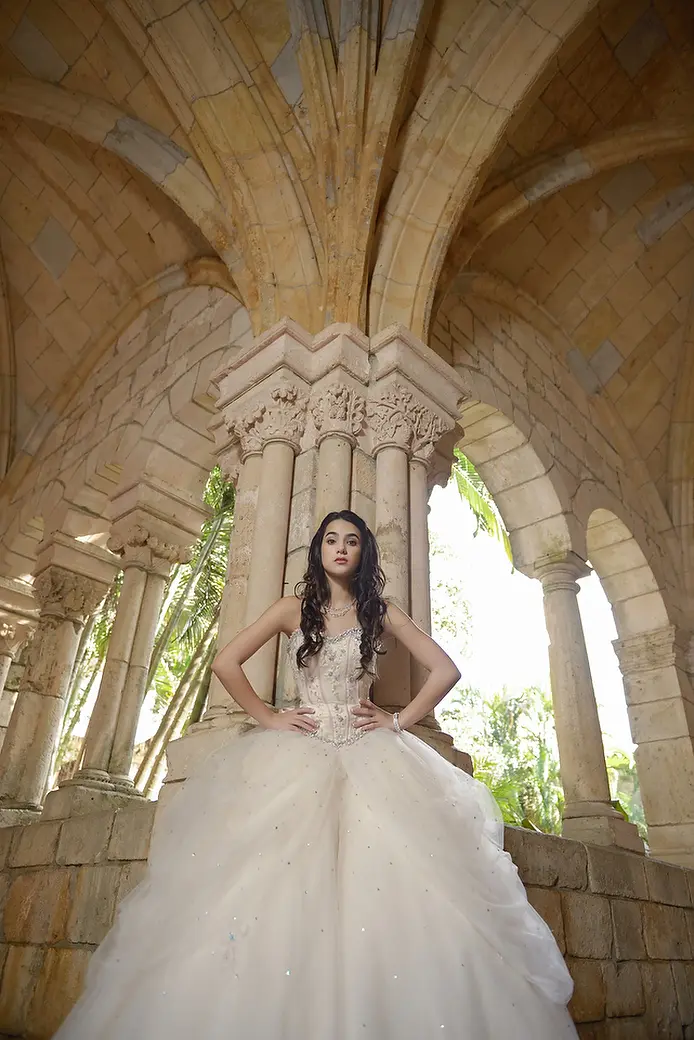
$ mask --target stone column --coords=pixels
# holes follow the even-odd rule
[[[635,826],[624,819],[611,803],[601,730],[577,599],[579,578],[589,574],[590,570],[581,558],[571,553],[561,559],[544,561],[536,566],[536,573],[543,585],[545,617],[550,641],[549,649],[551,684],[562,780],[565,796],[563,835],[596,844],[614,845],[643,853],[643,843]]]
[[[23,624],[14,624],[8,620],[0,618],[0,748],[1,748],[13,709],[16,697],[16,691],[5,688],[11,666],[24,643],[29,636],[31,629]]]
[[[152,647],[163,597],[165,580],[171,565],[181,559],[180,547],[164,542],[141,524],[127,522],[116,525],[108,544],[110,551],[122,557],[123,580],[97,698],[93,708],[84,742],[81,767],[72,778],[62,781],[58,789],[47,796],[43,814],[45,818],[57,819],[102,807],[124,805],[130,797],[140,797],[128,779],[136,730],[145,689]]]
[[[647,823],[650,852],[654,857],[694,868],[694,801],[691,794],[694,781],[694,698],[688,664],[689,636],[670,624],[662,628],[613,641],[622,672],[632,737],[637,746],[635,757],[640,789]]]
[[[116,722],[119,710],[122,691],[125,683],[147,578],[147,573],[137,556],[126,553],[123,560],[124,571],[121,590],[109,641],[100,685],[83,744],[81,767],[70,781],[63,781],[61,787],[73,784],[103,787],[110,791],[109,765]]]
[[[427,470],[426,464],[445,431],[454,425],[426,407],[403,383],[389,382],[380,393],[372,396],[369,402],[368,416],[372,440],[372,451],[376,458],[376,535],[379,545],[383,569],[387,579],[386,596],[430,630],[430,608],[428,590]],[[412,662],[400,644],[391,647],[382,663],[380,683],[388,700],[388,707],[402,707],[409,702],[411,695]],[[417,568],[416,576],[426,587],[417,592],[416,603],[411,597],[413,567]],[[421,670],[415,669],[418,678]]]
[[[314,520],[314,527],[318,526],[326,513],[350,508],[352,452],[364,422],[365,408],[364,396],[343,383],[337,383],[318,390],[313,397],[311,413],[317,433],[318,463]]]
[[[55,744],[58,738],[80,630],[87,616],[96,609],[108,589],[106,584],[51,564],[38,572],[34,585],[34,594],[40,606],[39,622],[31,647],[27,664],[0,756],[0,824],[5,826],[27,821],[39,813]]]
[[[462,379],[437,355],[401,326],[392,326],[370,340],[357,328],[338,323],[313,336],[287,318],[260,335],[249,350],[233,352],[212,379],[219,390],[218,417],[211,425],[221,459],[232,453],[235,440],[242,458],[228,587],[223,606],[219,642],[224,643],[281,595],[290,593],[305,569],[307,549],[317,521],[333,509],[352,505],[377,530],[389,583],[387,593],[408,612],[410,608],[410,460],[430,438],[436,451],[446,430],[457,431],[452,443],[463,434],[456,424],[465,392]],[[215,685],[205,718],[167,749],[169,769],[161,797],[167,800],[197,760],[228,738],[225,729],[242,727],[242,715]],[[383,698],[402,706],[410,700],[410,655],[395,652],[387,665],[381,658]],[[270,700],[277,687],[274,644],[252,657],[243,668],[259,694]],[[389,393],[410,395],[397,416],[386,417]],[[420,504],[415,524],[419,570],[424,547]],[[307,399],[311,398],[310,421],[304,426]],[[384,429],[392,420],[393,432]]]
[[[431,634],[431,604],[430,591],[428,522],[429,504],[428,467],[425,459],[420,456],[414,456],[410,463],[409,483],[411,524],[410,535],[410,547],[411,563],[410,586],[411,615],[416,624],[427,634]]]
[[[156,558],[152,564],[159,569],[150,570],[147,574],[138,620],[113,738],[113,746],[109,763],[109,776],[115,790],[139,796],[130,777],[130,773],[137,729],[147,686],[147,679],[158,622],[171,561]]]
[[[244,625],[252,624],[275,600],[282,597],[294,460],[298,452],[306,421],[307,398],[296,385],[287,383],[273,388],[265,398],[265,402],[238,421],[242,444],[245,436],[261,441],[263,449],[245,607]],[[273,703],[277,639],[272,639],[245,663],[244,670],[255,691],[263,699]]]
[[[238,451],[233,459],[225,458],[219,459],[226,476],[234,480],[236,487],[234,518],[227,568],[225,587],[221,604],[217,640],[217,645],[220,650],[244,627],[245,602],[251,554],[252,536],[255,520],[262,462],[262,452],[259,445],[257,450],[252,450],[238,461]],[[192,734],[214,726],[231,726],[243,728],[249,719],[234,702],[214,674],[211,679],[208,706],[200,722],[190,727],[188,733]]]

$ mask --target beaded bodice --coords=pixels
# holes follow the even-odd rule
[[[318,724],[318,729],[312,736],[337,746],[352,743],[362,735],[354,725],[355,718],[350,709],[358,705],[360,700],[368,698],[372,677],[367,672],[360,676],[361,668],[360,652],[361,628],[351,628],[333,636],[324,636],[324,643],[319,653],[309,659],[306,666],[299,668],[296,661],[296,652],[302,641],[301,631],[297,629],[289,639],[288,652],[300,706],[312,706],[316,712],[311,716]]]

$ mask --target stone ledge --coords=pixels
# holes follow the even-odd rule
[[[82,864],[99,862],[107,858],[107,849],[113,826],[115,815],[113,811],[108,810],[64,820],[56,854],[56,862],[61,865],[70,864]]]
[[[10,867],[20,867],[46,865],[54,862],[60,834],[61,822],[37,822],[17,828],[17,834],[11,848],[7,862]]]
[[[108,860],[146,860],[149,852],[149,847],[157,804],[156,802],[149,802],[130,808],[116,810],[112,831],[108,847]]]
[[[658,860],[646,858],[645,865],[648,890],[650,899],[661,903],[684,907],[690,907],[694,906],[688,880],[688,872],[681,867]]]
[[[588,882],[586,846],[578,842],[552,835],[542,834],[511,826],[505,826],[505,848],[510,854],[519,871],[521,878],[525,884],[549,888],[583,889],[587,888]]]
[[[648,896],[645,868],[645,857],[620,850],[600,846],[586,845],[589,885],[590,891],[603,894],[646,900]]]

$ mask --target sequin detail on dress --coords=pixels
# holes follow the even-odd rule
[[[354,725],[356,719],[351,710],[362,699],[368,699],[372,678],[368,673],[362,674],[360,649],[361,628],[353,627],[331,636],[324,636],[324,644],[319,653],[309,659],[306,667],[298,668],[295,655],[301,640],[301,629],[293,631],[288,644],[288,653],[299,700],[299,706],[315,708],[312,718],[318,723],[318,730],[306,735],[337,747],[353,744],[364,735],[363,731]]]

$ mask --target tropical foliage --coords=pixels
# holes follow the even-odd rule
[[[440,720],[458,746],[469,752],[473,759],[475,777],[485,783],[495,796],[506,822],[552,833],[560,833],[563,798],[554,730],[551,700],[546,693],[536,687],[525,689],[520,696],[509,696],[505,690],[486,697],[477,689],[463,686],[457,689],[440,714]]]
[[[486,533],[502,544],[510,562],[513,563],[512,549],[508,533],[495,503],[481,477],[469,459],[456,446],[454,450],[455,458],[452,470],[452,478],[462,499],[466,502],[473,514],[476,522],[475,536],[480,532]]]
[[[448,697],[437,714],[441,724],[453,736],[457,746],[471,754],[476,778],[487,785],[494,795],[506,822],[552,833],[561,833],[563,798],[551,696],[534,685],[513,696],[506,689],[486,695],[474,687],[459,685]],[[431,537],[432,625],[434,633],[457,661],[468,655],[473,636],[472,612],[452,564],[451,548]],[[476,523],[475,535],[481,532],[498,541],[512,562],[509,537],[493,500],[480,475],[460,450],[456,448],[456,457],[451,478],[461,497],[473,513]],[[606,757],[613,803],[646,835],[644,814],[633,760],[627,752],[616,749]]]

